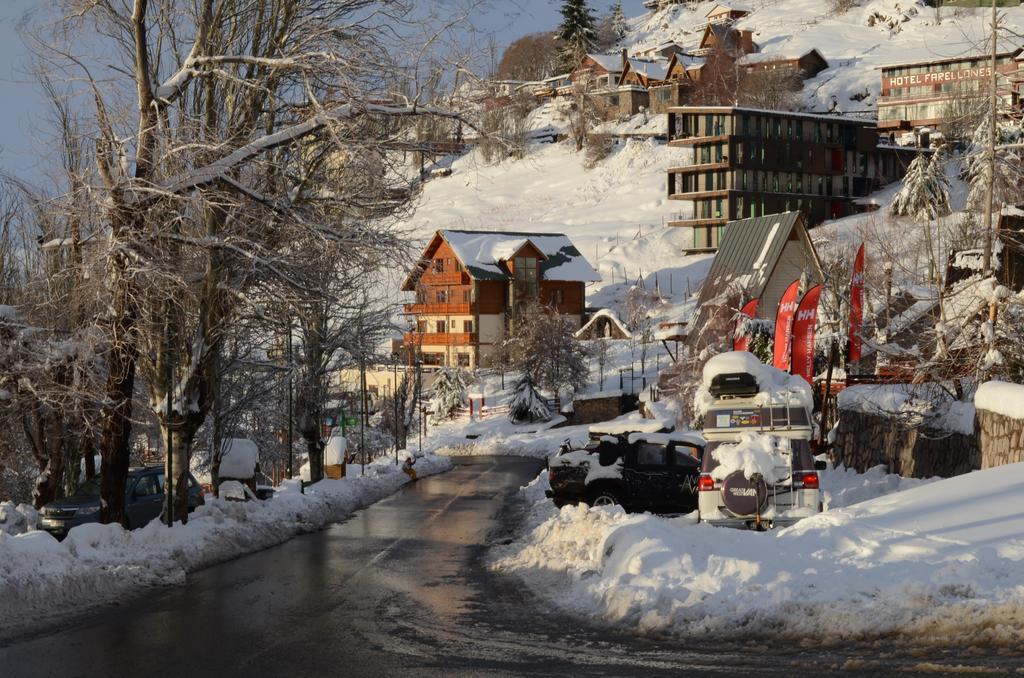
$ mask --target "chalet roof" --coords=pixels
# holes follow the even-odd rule
[[[628,64],[629,70],[636,73],[642,74],[651,80],[663,80],[667,79],[669,60],[645,60],[633,58],[628,58]]]
[[[622,68],[622,59],[621,54],[617,53],[611,54],[596,54],[588,53],[586,56],[590,58],[603,68],[610,72],[621,72]]]
[[[428,252],[439,238],[447,242],[459,260],[473,278],[477,280],[508,280],[508,271],[501,263],[512,257],[523,247],[529,244],[541,252],[544,258],[540,259],[538,271],[542,280],[555,281],[588,282],[600,281],[601,277],[565,234],[551,233],[510,232],[459,230],[438,230],[427,248]],[[409,289],[422,270],[414,270],[403,285],[403,289]]]
[[[707,277],[706,281],[735,280],[746,288],[751,298],[760,296],[772,273],[794,228],[804,228],[802,214],[796,210],[782,213],[731,221],[726,225],[719,248]],[[715,285],[706,285],[702,288],[701,303],[705,301],[704,296],[715,292]],[[811,245],[811,255],[816,265],[821,269]],[[805,240],[810,246],[810,239]]]
[[[739,3],[729,2],[718,2],[704,15],[706,17],[724,10],[729,11],[751,13],[751,8]]]
[[[827,61],[817,49],[813,48],[802,52],[796,51],[768,52],[770,53],[758,52],[744,55],[737,60],[740,65],[771,62],[776,61],[784,61],[797,60],[813,54],[816,54],[821,60],[827,64]]]

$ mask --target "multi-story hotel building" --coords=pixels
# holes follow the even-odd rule
[[[416,301],[405,306],[405,312],[415,318],[415,330],[404,334],[403,345],[409,357],[420,356],[424,365],[472,368],[489,365],[489,357],[494,345],[505,337],[511,319],[516,312],[536,307],[535,302],[572,317],[577,327],[581,326],[585,307],[585,283],[599,281],[601,277],[565,235],[518,232],[496,232],[457,230],[440,230],[431,238],[419,262],[403,283],[402,290],[415,293]]]
[[[691,204],[670,225],[694,228],[692,251],[716,251],[721,230],[728,221],[790,211],[803,212],[809,226],[867,209],[854,201],[903,176],[916,151],[880,143],[876,122],[846,117],[716,106],[671,108],[668,114],[668,145],[692,149],[690,163],[668,169],[668,198]]]
[[[956,116],[965,109],[965,102],[987,96],[992,74],[990,54],[889,65],[881,68],[881,89],[878,105],[879,129],[884,132],[913,129],[924,126],[939,126],[947,118]],[[1021,49],[996,54],[996,87],[1001,110],[1005,113],[1019,108],[1021,80],[1024,75],[1024,62]]]

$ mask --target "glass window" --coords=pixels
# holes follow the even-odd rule
[[[695,467],[699,464],[698,455],[698,449],[695,447],[684,445],[678,443],[674,445],[673,454],[673,458],[675,466],[680,467]]]
[[[144,497],[153,496],[161,493],[161,489],[158,484],[156,474],[150,473],[139,478],[135,485],[132,494],[136,497]]]
[[[467,353],[457,353],[457,363],[459,367],[470,367],[470,355]]]
[[[435,273],[439,273],[443,272],[444,268],[444,264],[443,259],[435,259],[433,262],[433,269]]]
[[[447,303],[448,299],[448,294],[446,290],[438,290],[436,293],[436,299],[437,303]]]
[[[464,320],[463,323],[463,332],[468,333],[473,333],[473,320]]]
[[[436,333],[440,333],[442,334],[447,332],[447,324],[445,320],[435,321],[435,329]]]

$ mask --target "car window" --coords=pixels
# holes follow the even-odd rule
[[[99,479],[95,478],[84,482],[76,489],[74,496],[79,497],[99,497],[100,495]]]
[[[695,447],[677,443],[674,447],[673,452],[674,464],[678,467],[695,467],[699,465],[698,453],[698,449]]]
[[[665,447],[661,445],[649,443],[639,443],[637,450],[637,462],[639,465],[656,466],[664,466],[667,462],[667,451]]]
[[[136,484],[133,492],[135,497],[144,497],[153,496],[161,493],[161,489],[158,484],[155,474],[147,474],[140,477]]]

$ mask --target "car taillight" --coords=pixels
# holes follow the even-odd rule
[[[715,490],[715,482],[713,478],[709,475],[700,475],[698,482],[698,490],[702,492]]]
[[[202,487],[201,489],[201,486],[198,492],[198,496],[201,500],[202,499],[205,497],[205,493]]]
[[[817,472],[807,472],[802,474],[802,485],[804,489],[819,489],[819,478]]]

